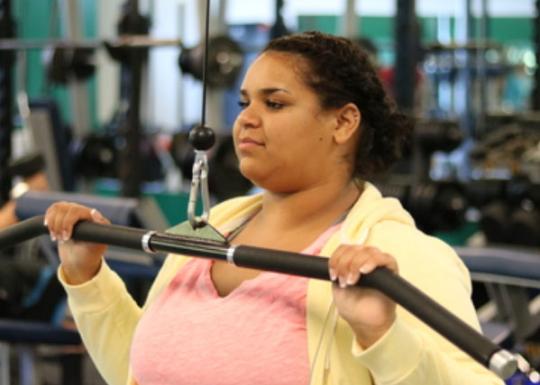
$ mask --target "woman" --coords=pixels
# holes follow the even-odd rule
[[[242,174],[265,190],[261,195],[232,199],[213,208],[211,220],[233,243],[330,256],[329,271],[336,284],[253,270],[194,258],[169,256],[154,283],[143,311],[135,305],[121,282],[101,258],[106,247],[69,241],[73,224],[82,219],[108,223],[95,209],[59,202],[48,209],[45,219],[52,237],[60,240],[61,267],[58,274],[67,291],[70,305],[88,350],[109,384],[294,384],[501,384],[497,378],[378,291],[348,287],[379,265],[403,276],[474,327],[479,328],[470,298],[469,273],[449,246],[416,230],[413,220],[394,199],[383,198],[366,179],[386,169],[398,156],[410,129],[405,119],[394,110],[365,54],[348,40],[314,32],[280,38],[271,42],[246,73],[239,100],[243,110],[235,121],[233,136]]]

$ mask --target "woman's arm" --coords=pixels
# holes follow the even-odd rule
[[[91,280],[79,285],[70,285],[66,282],[60,267],[58,271],[58,278],[64,286],[67,293],[69,306],[84,344],[97,368],[100,373],[109,385],[126,385],[129,365],[129,353],[132,337],[142,312],[138,306],[129,294],[121,278],[103,261],[100,270]]]
[[[356,344],[352,350],[358,361],[370,370],[377,384],[408,385],[428,383],[432,385],[485,384],[502,384],[501,380],[433,330],[408,312],[398,306],[396,321],[381,339],[365,350]],[[395,257],[399,266],[400,275],[474,328],[479,329],[479,325],[471,299],[471,286],[469,274],[460,259],[451,248],[439,240],[425,235],[412,227],[392,222],[383,222],[372,229],[368,243]]]

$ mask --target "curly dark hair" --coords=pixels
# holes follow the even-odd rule
[[[394,162],[400,158],[412,131],[412,121],[398,111],[395,104],[388,96],[366,52],[357,44],[343,37],[338,37],[314,31],[290,35],[272,40],[262,52],[272,51],[296,55],[304,59],[308,66],[308,71],[303,70],[301,75],[306,84],[318,94],[323,109],[341,107],[348,103],[354,103],[362,113],[361,127],[362,131],[357,150],[354,171],[354,176],[364,179],[368,179],[387,170]]]

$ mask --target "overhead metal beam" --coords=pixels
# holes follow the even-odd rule
[[[178,39],[157,39],[149,37],[146,35],[125,35],[118,38],[105,40],[79,39],[26,39],[0,38],[0,51],[10,51],[39,50],[52,48],[61,49],[73,49],[80,48],[85,49],[114,48],[139,48],[182,47],[182,41]]]

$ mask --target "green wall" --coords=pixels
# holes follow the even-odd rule
[[[60,2],[56,0],[16,0],[14,4],[14,17],[17,28],[17,39],[36,39],[61,38],[63,34],[61,18],[61,11],[57,6]],[[27,51],[27,67],[24,71],[27,87],[27,91],[30,99],[34,98],[53,97],[58,101],[64,122],[71,122],[72,118],[69,92],[65,86],[51,86],[47,84],[44,74],[45,69],[42,63],[42,52],[38,50]],[[83,20],[82,33],[85,38],[95,38],[97,34],[96,25],[96,5],[94,0],[79,0],[82,14],[81,20]],[[89,82],[89,104],[91,123],[91,127],[97,127],[96,83],[93,77]],[[19,61],[16,68],[18,72],[23,70]]]
[[[518,41],[525,41],[530,42],[533,37],[533,18],[521,17],[494,17],[489,19],[489,36],[496,41],[510,43]],[[389,17],[384,17],[366,16],[358,19],[360,35],[382,41],[393,41],[393,18]],[[340,32],[340,17],[335,15],[316,16],[304,15],[299,17],[299,31],[315,30],[319,30],[327,33],[336,34]],[[422,40],[426,42],[435,40],[437,27],[437,19],[433,17],[419,17],[422,34]],[[452,17],[451,22],[451,33],[454,34],[455,21]]]
[[[489,39],[508,45],[513,45],[523,47],[532,47],[533,31],[533,18],[521,17],[494,17],[489,20],[488,29]],[[372,39],[379,48],[381,53],[381,61],[385,64],[391,64],[393,60],[394,23],[392,17],[383,17],[365,16],[358,19],[360,35]],[[340,34],[340,17],[336,15],[305,15],[299,17],[299,31],[317,30],[332,34]],[[418,17],[421,29],[421,38],[423,43],[436,42],[437,19],[433,17]],[[454,35],[455,25],[455,18],[450,20],[451,35]]]
[[[58,38],[63,35],[60,11],[56,5],[61,3],[57,0],[15,0],[14,5],[14,15],[17,25],[17,37],[24,39],[35,39]],[[69,123],[72,119],[69,91],[64,86],[48,86],[45,80],[41,51],[30,51],[27,56],[28,64],[25,74],[28,91],[30,98],[53,96],[59,103],[64,120]],[[532,47],[533,26],[533,18],[522,18],[498,17],[489,19],[489,34],[492,39],[505,44],[526,47]],[[361,35],[372,39],[380,49],[380,61],[385,65],[393,63],[393,43],[394,39],[393,24],[393,17],[383,17],[367,16],[359,18],[359,27]],[[318,30],[329,33],[336,34],[340,32],[340,17],[336,15],[304,15],[299,17],[299,31]],[[80,0],[83,24],[82,29],[84,38],[95,38],[97,34],[97,12],[95,0]],[[423,17],[419,18],[422,34],[422,41],[426,43],[436,41],[437,19],[433,17]],[[100,125],[97,119],[96,82],[94,78],[89,81],[90,124],[92,128],[96,128]],[[455,20],[451,20],[451,33],[453,33]]]
[[[62,37],[61,16],[57,7],[59,0],[14,0],[14,16],[17,26],[17,37],[24,39],[41,39]],[[52,96],[58,101],[65,122],[71,122],[72,118],[69,94],[65,87],[57,86],[47,87],[44,77],[44,71],[40,52],[31,50],[28,54],[28,66],[24,73],[30,98]],[[533,18],[519,18],[499,17],[490,19],[489,34],[491,38],[504,44],[528,47],[532,47]],[[394,18],[369,16],[359,18],[360,35],[371,39],[380,47],[382,64],[389,64],[393,62]],[[170,223],[177,223],[185,219],[186,195],[164,194],[154,196]],[[299,17],[299,31],[318,30],[337,35],[340,31],[340,19],[337,15],[317,16],[305,15]],[[83,17],[82,33],[85,38],[95,38],[97,34],[97,10],[95,0],[79,0]],[[437,18],[419,18],[422,34],[422,42],[427,43],[435,41],[437,29]],[[91,123],[92,128],[98,128],[96,101],[96,82],[93,78],[89,83],[89,96]],[[453,34],[455,20],[451,20],[451,33]]]

